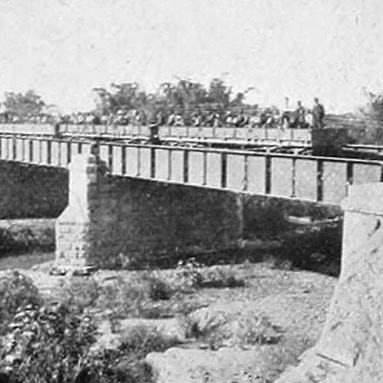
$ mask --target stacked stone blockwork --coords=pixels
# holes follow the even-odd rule
[[[243,233],[243,224],[241,200],[236,194],[224,191],[218,191],[140,179],[115,176],[109,174],[104,163],[95,156],[76,156],[70,165],[69,186],[69,205],[57,221],[56,232],[56,259],[59,266],[78,267],[90,266],[105,267],[115,267],[128,266],[132,260],[146,260],[161,257],[175,257],[180,254],[237,247],[240,243]]]

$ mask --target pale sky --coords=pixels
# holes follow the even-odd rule
[[[311,107],[313,97],[318,96],[330,112],[351,111],[364,102],[363,89],[383,93],[383,0],[0,0],[0,95],[7,91],[25,91],[33,88],[49,103],[54,103],[66,110],[87,110],[93,106],[92,87],[107,86],[113,82],[137,81],[148,90],[153,90],[162,82],[184,77],[207,84],[213,77],[221,77],[237,91],[252,87],[256,89],[248,94],[248,101],[281,106],[286,95],[295,103],[298,98]]]

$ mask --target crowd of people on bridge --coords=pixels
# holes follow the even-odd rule
[[[282,129],[291,128],[303,129],[307,128],[320,129],[324,127],[325,109],[316,97],[312,109],[304,107],[301,101],[297,101],[297,105],[295,109],[288,108],[288,99],[286,99],[286,107],[282,111],[276,108],[271,108],[251,110],[241,110],[237,112],[229,111],[216,111],[196,110],[186,119],[181,113],[174,110],[165,111],[161,110],[150,113],[140,110],[125,110],[121,109],[110,115],[100,115],[94,112],[80,112],[62,115],[54,115],[46,114],[26,116],[24,117],[16,116],[5,113],[0,113],[0,123],[8,123],[15,124],[19,123],[42,124],[98,125],[127,125],[186,126],[186,125],[198,127],[244,127],[249,126],[253,128],[260,127],[281,127]]]

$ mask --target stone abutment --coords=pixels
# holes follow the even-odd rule
[[[382,203],[383,191],[383,185],[379,183],[351,186],[349,196],[344,202],[344,225],[341,274],[331,302],[325,325],[320,339],[316,347],[304,356],[300,365],[284,374],[277,382],[282,383],[307,383],[311,382],[326,383],[375,383],[383,381],[383,278],[383,207]]]

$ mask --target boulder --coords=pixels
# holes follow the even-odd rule
[[[216,383],[252,383],[263,382],[262,377],[265,372],[265,366],[259,363],[262,358],[262,348],[252,348],[248,350],[244,350],[240,348],[222,348],[217,351],[194,349],[171,348],[164,353],[151,353],[147,356],[146,361],[152,368],[156,383],[199,383],[203,382]]]

